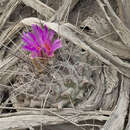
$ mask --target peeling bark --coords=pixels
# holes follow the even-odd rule
[[[104,126],[101,130],[123,130],[124,128],[124,124],[125,120],[128,110],[129,103],[130,97],[129,98],[130,90],[130,79],[126,77],[122,76],[121,86],[120,93],[117,105],[112,114],[110,117],[110,119],[106,122]]]

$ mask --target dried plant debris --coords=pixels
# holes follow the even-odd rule
[[[58,124],[68,122],[79,128],[87,125],[94,129],[94,127],[102,127],[94,120],[103,121],[109,120],[103,127],[104,130],[111,129],[117,130],[122,129],[127,124],[127,129],[129,129],[129,118],[127,118],[129,103],[129,84],[130,70],[130,64],[129,37],[130,33],[129,30],[123,22],[122,17],[117,15],[112,8],[108,0],[94,0],[96,1],[88,0],[41,0],[1,0],[0,3],[0,113],[8,109],[13,110],[18,112],[0,115],[0,123],[7,124],[1,127],[5,129],[16,128],[21,129],[30,127],[31,128],[46,123],[46,125]],[[30,52],[26,52],[21,49],[22,42],[21,37],[23,31],[27,32],[31,31],[32,24],[38,25],[42,27],[46,26],[56,32],[54,39],[56,37],[61,40],[62,46],[54,53],[54,57],[50,57],[46,60],[43,60],[43,51],[40,58],[36,56],[34,60],[30,55]],[[79,121],[86,121],[88,120],[93,120],[91,124],[78,124]],[[19,123],[13,121],[19,118]],[[115,122],[119,122],[121,125],[115,125]],[[121,5],[113,5],[114,8]],[[47,51],[48,47],[44,47],[45,51]],[[27,116],[28,121],[23,119]],[[123,14],[128,16],[128,12]],[[112,114],[110,112],[115,109]],[[103,110],[111,110],[108,112]],[[29,123],[29,126],[24,125]],[[116,3],[114,0],[112,4]],[[7,105],[13,105],[10,107]],[[94,110],[100,110],[97,112]]]

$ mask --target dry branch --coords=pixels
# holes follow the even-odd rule
[[[124,45],[130,47],[130,37],[129,39],[130,35],[130,30],[127,28],[116,14],[110,5],[108,1],[109,0],[103,0],[105,2],[103,3],[102,4],[101,0],[97,0],[97,1],[99,4],[106,17],[108,21],[119,36],[122,41]]]
[[[0,18],[0,31],[11,14],[15,9],[21,2],[21,0],[10,0],[8,4],[7,4],[5,9],[4,9],[3,13]]]
[[[71,11],[78,2],[80,0],[65,0],[63,1],[63,5],[57,10],[59,11],[56,11],[51,8],[45,4],[41,2],[38,0],[29,0],[31,1],[25,0],[21,0],[25,3],[24,4],[31,7],[41,14],[41,15],[46,17],[48,19],[50,18],[49,22],[50,21],[54,21],[56,19],[60,21],[66,12],[69,7],[70,9],[69,13]]]
[[[54,10],[45,4],[43,3],[39,0],[22,0],[24,4],[33,8],[34,9],[43,16],[45,16],[47,19],[53,16],[55,12],[55,10]]]
[[[128,114],[128,122],[125,130],[130,130],[130,106],[128,110],[129,111]]]
[[[96,43],[109,50],[115,55],[116,55],[121,58],[126,59],[130,59],[130,48],[127,47],[123,45],[121,41],[117,41],[112,37],[115,36],[116,38],[116,34],[117,33],[113,32],[113,28],[110,27],[109,23],[107,23],[106,19],[101,17],[102,16],[95,15],[91,17],[89,17],[82,22],[80,26],[83,28],[84,28],[88,27],[91,31],[91,39],[96,42]]]
[[[72,116],[76,114],[77,115],[92,115],[90,116],[94,115],[92,116],[97,115],[104,115],[108,116],[112,114],[112,112],[110,111],[105,111],[101,110],[97,111],[98,110],[92,111],[87,111],[84,109],[75,109],[75,110],[72,108],[64,108],[60,111],[56,108],[52,108],[46,109],[45,107],[43,111],[42,107],[41,109],[39,108],[33,108],[21,107],[17,107],[18,111],[19,110],[21,111],[14,113],[1,114],[0,117],[1,118],[14,116],[21,115],[36,115],[34,114],[38,115],[41,114],[41,111],[43,115],[43,112],[45,116],[46,115],[54,116],[54,113],[58,115],[65,116]],[[16,108],[10,107],[2,107],[1,105],[0,109],[16,109]]]
[[[65,0],[63,1],[63,5],[58,9],[58,11],[56,11],[55,15],[49,19],[49,22],[55,21],[56,20],[56,21],[61,21],[63,19],[63,16],[65,16],[67,14],[68,15],[68,13],[73,9],[75,5],[78,3],[79,0]],[[67,12],[68,12],[68,13]],[[66,18],[66,17],[65,17]]]
[[[129,15],[130,9],[130,1],[128,0],[122,0],[124,1],[120,0],[117,0],[118,6],[118,8],[121,10],[118,10],[122,13],[120,13],[121,15],[119,16],[123,16],[120,18],[122,18],[122,22],[123,20],[125,24],[130,30],[130,13]]]
[[[129,79],[126,77],[121,76],[123,77],[122,80],[121,89],[119,99],[116,107],[115,110],[114,110],[112,115],[111,115],[109,120],[107,121],[102,129],[103,130],[123,130],[125,120],[127,113],[129,102],[129,91],[130,83],[130,79]]]
[[[0,37],[0,48],[4,46],[2,45],[7,46],[8,44],[11,40],[9,39],[13,39],[16,33],[18,33],[24,26],[21,24],[17,24],[10,26],[10,27],[3,31]]]
[[[55,109],[49,110],[50,109],[45,109],[44,111],[44,115],[41,113],[42,109],[41,109],[34,111],[32,107],[32,111],[27,111],[12,113],[8,114],[4,114],[0,116],[0,124],[4,124],[0,127],[0,130],[4,130],[12,128],[21,128],[21,129],[30,127],[31,125],[32,127],[40,125],[42,123],[48,125],[60,124],[68,122],[72,123],[74,125],[78,126],[78,127],[86,125],[91,126],[91,124],[81,124],[83,125],[77,124],[77,122],[85,120],[95,119],[97,120],[104,121],[109,119],[109,117],[102,115],[109,115],[111,112],[110,113],[106,111],[94,111],[96,112],[89,111],[83,112],[85,111],[78,110],[68,109],[64,109],[64,110],[59,112]],[[17,119],[17,123],[16,121]],[[99,125],[98,127],[100,127]]]

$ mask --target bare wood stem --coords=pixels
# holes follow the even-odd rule
[[[104,3],[101,2],[101,0],[97,0],[97,1],[105,15],[108,21],[116,32],[122,41],[124,45],[130,47],[130,37],[129,39],[130,35],[130,30],[127,28],[116,14],[110,5],[108,1],[109,0],[104,0]],[[107,7],[107,11],[106,9]]]
[[[11,14],[15,9],[21,2],[21,0],[10,0],[3,12],[3,13],[0,18],[0,31]]]
[[[124,124],[127,113],[129,102],[129,96],[130,90],[129,92],[130,86],[130,79],[126,78],[128,77],[123,77],[122,75],[122,80],[120,94],[119,99],[117,105],[115,109],[110,117],[110,119],[106,122],[104,126],[101,130],[123,130],[124,128]]]

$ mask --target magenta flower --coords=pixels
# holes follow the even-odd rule
[[[43,57],[45,54],[47,57],[51,57],[54,56],[54,51],[57,50],[57,49],[62,47],[61,42],[59,39],[53,40],[54,32],[53,30],[48,30],[47,26],[45,25],[44,24],[44,29],[43,29],[37,25],[32,25],[32,32],[26,32],[28,33],[23,32],[22,39],[23,42],[26,43],[26,44],[22,46],[23,49],[27,51],[31,52],[32,58],[39,57]]]

